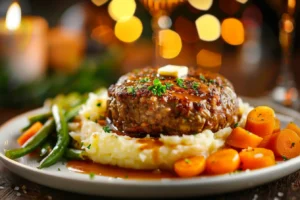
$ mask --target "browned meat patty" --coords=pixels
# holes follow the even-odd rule
[[[114,126],[121,132],[133,137],[142,137],[148,134],[153,137],[159,137],[160,134],[169,135],[195,134],[207,129],[214,131],[230,126],[237,122],[238,116],[238,100],[231,83],[221,75],[189,69],[189,75],[183,79],[179,79],[171,77],[158,76],[156,68],[146,68],[144,69],[135,71],[122,76],[117,83],[109,88],[108,117]]]

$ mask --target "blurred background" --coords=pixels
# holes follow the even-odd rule
[[[300,88],[300,33],[299,4],[294,0],[161,0],[55,0],[48,1],[32,0],[13,1],[9,0],[0,0],[0,107],[29,108],[40,106],[46,98],[53,97],[59,94],[67,94],[71,92],[85,93],[103,86],[106,87],[115,82],[119,76],[134,69],[149,66],[161,66],[168,64],[185,65],[191,67],[203,68],[215,72],[219,72],[231,80],[238,94],[246,96],[256,97],[268,95],[286,105],[291,106],[298,101],[298,88]]]

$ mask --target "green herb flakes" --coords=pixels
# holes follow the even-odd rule
[[[197,91],[199,86],[199,83],[198,82],[193,82],[192,87],[192,88]]]
[[[186,158],[186,159],[183,160],[188,164],[190,164],[191,161],[190,160]]]
[[[234,126],[234,128],[237,128],[239,124],[237,123],[235,123]]]
[[[94,179],[95,175],[94,173],[90,173],[89,176],[91,180]]]
[[[282,155],[282,159],[285,161],[289,160],[288,159],[287,157],[283,156]]]
[[[136,94],[136,90],[133,86],[129,86],[127,89],[127,92],[130,94],[135,95]]]
[[[104,132],[109,133],[111,130],[109,126],[104,126],[103,128]]]
[[[99,107],[101,106],[101,103],[98,103],[96,104],[98,108]]]
[[[179,78],[177,78],[176,81],[177,85],[182,88],[185,88],[186,90],[186,87],[184,83],[184,80]]]
[[[142,83],[150,82],[150,79],[147,77],[140,79],[139,82]]]
[[[167,90],[172,89],[170,88],[174,85],[171,83],[166,83],[166,85],[165,83],[166,87]]]
[[[152,92],[155,95],[160,96],[166,92],[166,85],[163,85],[160,81],[159,79],[154,79],[153,81],[153,85],[148,87],[148,90]]]
[[[200,76],[200,80],[201,80],[205,82],[207,81],[204,75],[201,74]]]
[[[90,149],[91,145],[90,143],[87,147],[87,149]]]

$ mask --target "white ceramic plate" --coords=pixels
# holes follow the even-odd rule
[[[148,181],[119,179],[97,176],[91,181],[89,175],[76,173],[69,171],[64,164],[60,162],[49,168],[41,170],[37,169],[38,162],[26,156],[15,161],[7,158],[3,154],[5,150],[17,147],[16,140],[19,134],[18,130],[27,124],[26,116],[35,113],[41,112],[42,108],[19,116],[5,123],[0,129],[0,158],[8,169],[17,174],[36,183],[63,190],[94,195],[128,197],[181,197],[207,195],[233,191],[249,188],[269,182],[278,179],[294,172],[300,168],[300,157],[295,158],[278,164],[272,167],[229,175],[225,175],[210,177],[205,177],[185,179],[175,180],[168,179]],[[300,113],[287,109],[274,104],[265,99],[256,100],[245,98],[243,99],[253,105],[267,105],[273,107],[276,111],[278,116],[283,123],[283,126],[290,121],[300,124]],[[57,171],[59,167],[61,171]]]

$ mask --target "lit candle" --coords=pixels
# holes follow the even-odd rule
[[[31,16],[21,17],[21,9],[18,3],[14,2],[9,8],[7,12],[6,19],[0,19],[0,57],[4,57],[3,58],[7,67],[11,80],[15,83],[20,83],[29,82],[40,78],[44,75],[46,71],[47,57],[47,37],[48,25],[45,19],[35,16]]]

